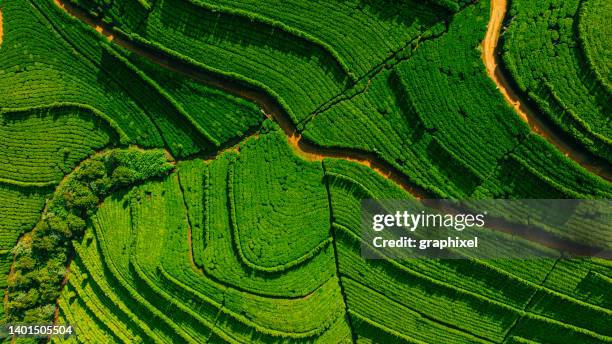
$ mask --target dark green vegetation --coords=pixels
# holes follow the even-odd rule
[[[8,283],[8,296],[5,310],[7,321],[11,323],[48,323],[52,321],[55,310],[55,302],[60,294],[59,285],[66,277],[65,267],[72,253],[71,240],[80,240],[87,225],[86,221],[95,211],[99,202],[105,197],[121,188],[125,188],[153,177],[161,177],[174,167],[167,162],[163,152],[159,150],[146,152],[132,150],[113,150],[103,153],[85,161],[72,173],[62,180],[45,209],[40,220],[31,232],[21,238],[12,251],[15,257]]]
[[[366,166],[339,158],[324,158],[332,149],[352,157],[372,157],[406,177],[432,197],[481,198],[611,198],[612,184],[575,164],[525,125],[504,100],[482,65],[480,47],[488,22],[489,2],[392,0],[319,1],[79,0],[72,3],[116,29],[115,34],[155,53],[146,56],[107,40],[48,0],[0,0],[5,34],[0,49],[0,133],[3,144],[0,171],[0,218],[2,287],[8,286],[8,300],[3,306],[3,321],[48,321],[58,309],[57,322],[75,324],[77,342],[323,342],[394,342],[475,343],[506,342],[599,343],[612,341],[612,266],[606,260],[364,260],[360,254],[360,200],[366,198],[412,198],[401,187]],[[531,14],[537,17],[560,8],[580,14],[579,28],[590,43],[579,50],[558,51],[581,63],[579,73],[563,75],[580,89],[605,91],[608,65],[604,62],[609,50],[604,31],[593,29],[605,24],[602,1],[586,0],[579,6],[544,8]],[[253,103],[206,85],[193,76],[205,72],[231,85],[228,89],[260,90],[263,105],[271,97],[306,140],[321,148],[321,155],[307,162],[287,141],[286,134]],[[563,104],[593,128],[605,130],[606,113],[599,93],[565,95],[559,92]],[[550,35],[532,30],[508,34],[507,50],[519,39],[531,42]],[[591,135],[587,127],[576,125],[572,131],[578,142]],[[534,72],[550,59],[528,56]],[[610,149],[609,143],[588,145],[596,155]],[[160,148],[179,161],[170,174],[166,158]],[[515,1],[515,6],[529,8],[541,5]],[[532,77],[517,70],[514,80]]]
[[[382,71],[374,77],[363,91],[314,117],[306,126],[305,137],[324,146],[340,146],[375,152],[410,177],[416,183],[440,196],[464,197],[527,198],[610,197],[611,185],[579,169],[540,137],[532,133],[503,101],[481,65],[479,44],[485,32],[487,20],[487,2],[479,2],[456,15],[446,31],[437,39],[424,42],[411,54],[410,58]]]
[[[556,125],[595,154],[612,162],[612,84],[610,74],[612,63],[610,48],[610,2],[594,0],[576,0],[566,1],[550,0],[537,2],[520,0],[512,2],[510,13],[511,21],[504,40],[504,60],[518,87],[529,96],[543,114]]]
[[[310,164],[293,156],[281,132],[271,124],[260,133],[245,141],[238,151],[230,150],[209,161],[194,160],[179,163],[175,172],[162,181],[149,182],[105,200],[93,217],[85,238],[75,244],[76,256],[71,264],[70,277],[60,300],[60,322],[75,323],[83,341],[104,342],[108,341],[179,342],[205,341],[242,342],[298,342],[307,341],[340,342],[352,339],[445,342],[490,342],[512,337],[536,339],[541,336],[573,339],[577,342],[594,343],[608,340],[610,314],[605,285],[585,293],[579,283],[590,281],[597,285],[611,276],[606,262],[597,260],[558,261],[546,260],[525,262],[462,260],[440,261],[414,260],[400,262],[380,260],[368,262],[359,256],[360,199],[364,197],[395,198],[411,197],[392,183],[362,165],[332,159]],[[245,182],[258,184],[253,190],[274,190],[276,185],[308,204],[318,200],[316,191],[300,199],[305,189],[314,190],[323,187],[331,202],[323,204],[325,211],[298,213],[301,222],[315,224],[299,239],[289,226],[272,234],[266,226],[249,226],[249,209],[233,208],[238,170],[265,160],[285,163],[285,168],[262,179],[245,178]],[[278,210],[258,213],[260,224],[273,223],[291,203],[277,198],[275,194],[254,192],[251,197]],[[283,243],[300,239],[318,241],[321,247],[299,257]],[[307,177],[298,183],[285,179],[286,173],[300,167]],[[569,272],[574,276],[560,287],[547,281]],[[251,238],[252,245],[239,244],[243,237]],[[259,241],[272,239],[274,243],[261,247]],[[274,256],[274,270],[264,259]],[[264,253],[251,259],[254,250]]]

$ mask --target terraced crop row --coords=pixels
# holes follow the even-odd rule
[[[221,73],[264,89],[282,105],[296,123],[305,119],[321,105],[340,94],[348,85],[393,56],[429,27],[447,18],[450,13],[439,6],[414,2],[402,3],[399,14],[389,10],[384,2],[365,3],[354,1],[337,6],[322,2],[313,2],[308,12],[322,20],[314,21],[309,17],[298,15],[304,9],[297,1],[268,3],[264,6],[250,2],[211,2],[187,0],[165,0],[157,2],[148,10],[134,10],[134,1],[115,2],[111,5],[104,5],[98,1],[77,1],[80,7],[116,27],[118,31],[126,33],[133,39],[174,55],[189,59],[195,65]],[[124,16],[125,11],[132,15]],[[320,25],[323,19],[326,25]]]
[[[574,293],[576,283],[589,280],[584,274],[610,275],[610,267],[597,260],[564,261],[544,260],[519,261],[505,260],[365,260],[360,255],[360,200],[367,197],[388,198],[411,197],[391,182],[364,166],[335,159],[325,159],[318,177],[287,185],[287,192],[292,193],[322,185],[329,194],[333,245],[303,263],[274,271],[259,270],[242,260],[235,236],[249,233],[254,241],[269,238],[269,232],[254,230],[257,226],[234,228],[228,200],[237,177],[228,178],[231,172],[262,160],[286,162],[276,166],[259,189],[274,190],[276,183],[300,174],[301,170],[284,171],[291,165],[314,169],[315,165],[291,156],[288,144],[274,125],[265,124],[266,131],[249,139],[235,151],[228,151],[209,161],[194,160],[181,162],[174,173],[162,181],[151,182],[105,201],[92,219],[93,226],[81,243],[75,243],[77,254],[68,287],[62,293],[60,318],[67,322],[76,314],[82,314],[81,332],[92,326],[89,335],[121,341],[126,334],[144,342],[201,342],[207,340],[229,342],[298,342],[315,339],[334,342],[354,336],[359,340],[454,342],[490,342],[512,337],[534,340],[545,338],[570,338],[579,342],[594,343],[610,340],[610,308],[598,290],[606,291],[604,283],[597,282],[592,294]],[[272,211],[262,212],[262,224],[282,214],[283,207],[274,207]],[[260,192],[252,195],[262,204],[275,203],[274,194]],[[278,230],[277,239],[294,239],[294,233]],[[552,281],[568,274],[576,277],[565,284]],[[248,183],[252,178],[248,173],[239,180]],[[199,244],[195,244],[194,235],[204,235]],[[312,229],[304,229],[303,233],[317,233]],[[204,265],[196,264],[197,255]],[[87,337],[77,336],[83,342]]]
[[[28,188],[18,187],[13,185],[0,183],[0,277],[0,285],[2,289],[6,289],[8,285],[7,277],[14,259],[13,249],[18,239],[23,233],[31,230],[39,219],[44,206],[46,197],[54,191],[50,188]],[[0,317],[4,318],[4,304],[1,305]]]
[[[96,209],[99,202],[105,197],[121,188],[126,188],[150,178],[161,177],[173,167],[165,158],[163,151],[142,151],[135,149],[112,150],[99,154],[84,162],[59,185],[46,205],[43,214],[32,230],[22,236],[12,251],[15,260],[8,278],[8,287],[6,291],[5,304],[6,315],[3,321],[13,323],[36,323],[51,322],[60,287],[67,275],[66,265],[70,260],[72,249],[70,242],[82,238],[87,225],[86,220]]]
[[[133,39],[145,42],[160,49],[188,58],[194,62],[216,71],[222,71],[238,78],[250,81],[264,88],[281,99],[296,121],[312,111],[319,104],[340,92],[350,79],[347,73],[335,59],[322,48],[308,41],[264,23],[253,22],[242,17],[229,13],[217,13],[197,2],[188,0],[165,0],[159,2],[150,12],[138,17],[138,22],[144,24],[139,27],[129,27],[119,19],[110,17],[110,21],[118,21],[119,28],[130,34]],[[251,75],[262,75],[264,80],[252,79]],[[300,43],[295,45],[296,38]]]
[[[38,225],[42,207],[51,190],[0,183],[0,244],[0,272],[7,274],[16,253],[15,271],[8,280],[8,320],[49,321],[58,304],[59,320],[77,326],[76,342],[190,343],[195,342],[466,342],[554,342],[599,343],[612,341],[611,264],[599,259],[565,260],[419,260],[363,259],[359,201],[365,198],[413,198],[392,181],[364,165],[333,158],[307,162],[297,156],[282,130],[252,103],[207,86],[189,77],[190,71],[218,73],[246,88],[258,86],[278,102],[308,140],[351,157],[372,154],[385,161],[435,197],[470,198],[610,198],[612,185],[570,161],[518,119],[499,94],[481,66],[479,45],[485,30],[489,1],[432,0],[427,2],[346,1],[331,9],[328,2],[313,1],[307,11],[298,0],[279,2],[172,0],[75,1],[126,34],[131,40],[159,52],[148,57],[109,42],[48,0],[0,0],[5,20],[4,44],[0,47],[0,104],[41,125],[24,127],[24,133],[58,128],[51,138],[83,142],[58,170],[39,167],[62,160],[43,149],[55,146],[42,139],[35,156],[23,158],[15,180],[34,182],[58,179],[93,150],[108,144],[164,147],[180,160],[170,175],[129,189],[116,190],[115,185],[131,185],[170,170],[161,151],[154,153],[156,164],[148,164],[137,147],[121,159],[91,159],[60,185]],[[189,67],[174,68],[165,59],[170,54]],[[10,251],[19,234],[34,227],[34,231]],[[22,122],[1,123],[0,130],[14,131]],[[62,131],[86,130],[78,139]],[[589,235],[606,239],[605,228]],[[67,272],[69,277],[60,293],[57,289]],[[48,119],[58,108],[62,115]]]
[[[234,242],[227,202],[229,194],[228,175],[230,169],[242,159],[257,160],[251,155],[264,148],[272,148],[272,157],[286,159],[287,144],[279,144],[279,132],[262,134],[242,149],[237,162],[235,153],[225,153],[205,166],[207,178],[204,198],[197,199],[187,195],[201,187],[204,180],[193,177],[192,172],[204,177],[200,170],[188,167],[198,162],[184,162],[179,165],[177,172],[161,182],[149,183],[117,198],[107,199],[94,217],[95,230],[78,245],[76,264],[93,264],[97,261],[103,262],[103,274],[91,268],[89,273],[80,268],[81,277],[86,283],[79,284],[81,288],[98,289],[95,285],[107,281],[121,288],[106,297],[114,299],[113,303],[106,301],[106,309],[95,314],[120,314],[124,312],[113,308],[125,309],[121,304],[133,304],[128,308],[143,319],[151,319],[161,338],[174,341],[198,341],[216,336],[226,341],[238,340],[243,341],[265,342],[277,337],[289,341],[329,335],[349,334],[344,320],[342,299],[334,273],[333,257],[324,251],[319,254],[323,259],[313,258],[298,267],[273,272],[255,271],[241,261]],[[208,264],[201,268],[195,265],[191,256],[195,247],[187,239],[191,229],[193,211],[187,211],[186,204],[192,209],[202,202],[198,209],[207,209],[203,216],[215,218],[205,220],[206,249],[200,253]],[[82,308],[81,297],[67,289],[64,294],[72,296],[65,307],[67,316],[73,308]],[[172,319],[163,315],[170,305],[174,309]],[[259,199],[264,202],[274,200],[264,193]],[[225,248],[227,252],[214,252],[211,247]],[[277,182],[282,181],[282,175],[270,180]],[[224,207],[226,212],[211,212]],[[322,186],[320,179],[312,181]],[[259,288],[265,281],[266,289]],[[96,276],[105,276],[100,282]],[[108,290],[101,285],[99,291]],[[216,197],[223,192],[226,197]],[[264,237],[266,233],[254,233]],[[109,330],[101,327],[103,333]]]
[[[441,197],[451,197],[538,198],[547,194],[555,198],[578,197],[609,197],[611,184],[590,174],[565,158],[538,136],[529,132],[527,128],[505,103],[486,75],[480,60],[479,44],[484,34],[487,3],[482,2],[467,8],[455,16],[447,32],[437,39],[423,42],[408,60],[401,62],[391,69],[382,71],[371,80],[366,90],[345,101],[340,102],[316,116],[305,125],[304,137],[325,147],[340,147],[373,152],[405,174],[415,183]],[[542,189],[540,196],[534,194]]]
[[[391,9],[385,1],[368,2],[352,1],[333,3],[322,1],[312,1],[308,3],[308,16],[300,15],[305,9],[304,3],[297,1],[270,1],[266,2],[226,0],[222,1],[201,1],[217,11],[235,13],[245,18],[273,24],[284,31],[300,33],[319,45],[328,46],[328,50],[340,61],[345,61],[348,70],[356,77],[360,77],[402,48],[408,42],[419,35],[423,29],[450,15],[444,11],[434,10],[430,4],[414,1],[395,3]]]
[[[607,40],[612,33],[609,25],[605,25],[611,21],[610,13],[612,13],[612,8],[609,2],[598,0],[591,0],[589,1],[582,1],[578,13],[578,18],[579,41],[580,45],[584,51],[584,56],[597,78],[608,91],[608,96],[612,90],[612,75],[610,69],[612,66],[612,54],[607,46]]]
[[[609,161],[612,156],[610,148],[612,129],[610,119],[612,94],[608,82],[602,83],[599,64],[605,65],[609,64],[603,55],[600,62],[588,52],[592,46],[597,46],[597,38],[588,36],[587,29],[581,29],[581,24],[588,25],[589,19],[585,17],[582,24],[579,18],[580,1],[545,1],[536,3],[528,1],[513,1],[510,13],[512,20],[504,39],[503,54],[505,65],[521,90],[528,95],[542,113],[558,127],[593,153]],[[596,16],[604,21],[605,9],[600,6]],[[585,44],[588,56],[583,56],[584,51],[580,44]],[[585,11],[589,11],[589,5],[598,6],[587,2]],[[599,41],[606,45],[605,39]],[[600,19],[592,18],[591,21]]]
[[[329,244],[329,216],[328,199],[325,186],[321,184],[322,168],[320,163],[308,163],[294,156],[290,148],[286,145],[284,135],[280,133],[263,135],[247,141],[241,146],[237,161],[229,175],[230,205],[234,239],[239,255],[243,262],[257,270],[283,270],[310,258]],[[301,209],[309,209],[302,213]]]
[[[93,30],[77,20],[68,16],[50,0],[32,3],[27,0],[6,3],[3,9],[6,17],[3,50],[0,60],[2,79],[2,103],[4,107],[15,108],[49,107],[58,103],[87,109],[108,122],[119,132],[122,143],[135,143],[145,147],[168,147],[177,157],[212,149],[228,140],[233,139],[257,124],[262,115],[251,105],[235,98],[220,95],[209,88],[196,87],[174,74],[164,74],[156,67],[143,65],[153,76],[147,75],[126,58],[99,38]],[[155,81],[159,77],[166,88],[175,89],[181,84],[198,90],[184,99],[174,91],[167,91]],[[184,102],[194,104],[185,111]],[[227,124],[219,118],[228,119]]]
[[[65,107],[29,110],[21,111],[4,111],[0,116],[0,139],[3,143],[3,149],[0,153],[0,173],[4,182],[27,186],[28,185],[42,186],[55,184],[75,167],[77,163],[103,147],[119,141],[106,123],[87,113],[84,109]]]
[[[507,260],[365,260],[359,256],[360,242],[360,198],[375,197],[381,199],[401,197],[402,191],[387,181],[373,174],[370,170],[339,161],[325,159],[324,164],[330,188],[331,206],[334,217],[333,227],[336,233],[341,281],[346,291],[350,315],[359,324],[355,331],[361,336],[372,339],[393,341],[399,337],[402,341],[453,342],[480,342],[499,341],[512,335],[539,341],[546,341],[553,336],[573,338],[578,342],[597,342],[610,340],[609,324],[610,307],[602,307],[600,296],[580,300],[564,293],[574,288],[570,286],[562,292],[556,290],[558,282],[540,286],[548,276],[556,275],[561,266],[578,275],[584,273],[573,261],[535,260],[519,261]],[[596,268],[597,262],[579,261],[581,265]],[[516,320],[520,325],[513,326]]]

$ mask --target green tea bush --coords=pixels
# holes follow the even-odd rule
[[[593,57],[584,59],[581,45],[586,44],[587,54],[594,40],[588,37],[587,29],[580,26],[599,21],[596,17],[608,15],[603,8],[598,9],[596,14],[583,19],[581,24],[579,13],[580,1],[563,1],[552,0],[539,2],[523,1],[513,1],[509,15],[512,20],[503,41],[503,61],[521,91],[526,94],[546,118],[592,153],[608,161],[612,160],[611,140],[612,128],[609,122],[609,115],[612,110],[611,103],[612,95],[608,82],[602,83],[600,68],[593,64]],[[592,4],[588,1],[585,16]],[[609,64],[604,57],[601,64]],[[605,24],[600,28],[605,31]],[[591,68],[596,68],[594,73]]]
[[[52,198],[48,203],[41,219],[31,231],[23,237],[14,249],[15,259],[14,267],[9,279],[9,300],[6,313],[10,322],[43,323],[53,315],[54,304],[59,295],[60,285],[66,274],[66,264],[71,253],[71,241],[81,238],[85,229],[85,219],[94,212],[100,200],[116,189],[130,185],[124,184],[125,180],[112,180],[110,188],[104,191],[92,189],[92,180],[106,178],[119,170],[129,173],[132,177],[129,182],[133,184],[167,173],[173,166],[167,162],[162,151],[142,151],[131,149],[127,150],[112,150],[95,156],[83,163],[83,170],[78,168],[60,183]]]

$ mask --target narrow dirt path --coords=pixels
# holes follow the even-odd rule
[[[530,120],[525,108],[518,99],[516,94],[507,86],[507,82],[498,67],[498,63],[496,54],[496,50],[507,8],[507,0],[491,0],[491,13],[485,37],[482,44],[483,48],[483,53],[482,57],[489,75],[495,82],[499,90],[503,95],[507,102],[510,103],[520,117],[529,124]],[[533,130],[540,134],[539,130]]]
[[[188,78],[225,91],[229,93],[251,101],[259,106],[267,117],[273,119],[283,130],[296,154],[307,160],[314,161],[319,161],[325,158],[335,158],[347,160],[367,166],[387,178],[393,181],[415,197],[419,199],[426,198],[433,195],[424,189],[414,184],[402,173],[395,167],[371,153],[348,149],[338,149],[321,147],[305,142],[294,124],[288,117],[277,102],[264,92],[223,76],[214,76],[207,72],[186,63],[178,59],[137,43],[122,35],[113,31],[110,27],[93,19],[80,9],[62,0],[54,0],[56,5],[74,17],[94,28],[102,35],[114,43],[164,68],[183,75]]]
[[[401,172],[395,167],[372,153],[343,148],[331,148],[319,146],[303,140],[295,125],[276,100],[266,93],[251,86],[221,75],[217,75],[172,56],[133,41],[119,33],[114,32],[107,25],[98,23],[83,11],[61,0],[54,0],[59,6],[71,15],[94,28],[108,39],[137,55],[141,56],[162,67],[209,86],[215,87],[253,102],[259,106],[267,117],[275,121],[285,133],[290,144],[298,156],[311,161],[320,161],[326,158],[336,158],[361,164],[368,167],[384,177],[392,181],[418,199],[437,198],[434,194],[414,184]],[[529,232],[515,230],[501,222],[490,228],[518,235],[544,246],[580,256],[596,255],[608,259],[612,258],[612,252],[601,252],[601,248],[592,248],[579,243],[570,242],[543,230],[531,228]],[[496,25],[489,25],[489,31],[497,26],[496,31],[487,34],[487,45],[493,44],[494,53],[499,31],[505,12],[505,6],[506,0],[493,0],[495,11],[495,20],[492,15],[491,23]],[[499,69],[494,61],[493,69],[497,75]]]
[[[482,43],[482,58],[489,75],[506,101],[511,105],[519,116],[528,124],[532,131],[543,137],[552,144],[566,156],[576,162],[589,171],[607,180],[612,180],[612,174],[608,163],[592,155],[577,143],[571,143],[572,138],[565,138],[554,125],[549,124],[540,119],[538,111],[534,108],[513,89],[513,85],[506,76],[504,71],[500,66],[502,61],[499,43],[502,28],[509,5],[507,0],[491,0],[491,13],[485,37]]]

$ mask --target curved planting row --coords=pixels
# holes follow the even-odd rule
[[[598,0],[586,0],[581,2],[578,14],[579,43],[584,51],[584,55],[586,59],[599,81],[608,92],[609,97],[612,93],[612,76],[611,72],[612,64],[612,54],[608,46],[608,39],[612,33],[608,24],[612,19],[611,15],[612,9],[610,2]]]
[[[129,61],[122,53],[102,42],[95,31],[68,15],[49,0],[30,4],[27,0],[6,4],[3,9],[11,18],[7,25],[3,54],[0,58],[2,81],[0,85],[3,108],[56,107],[60,104],[87,109],[110,123],[113,128],[119,132],[122,143],[135,143],[145,147],[168,147],[176,156],[183,156],[214,148],[245,133],[260,122],[263,116],[253,105],[243,100],[221,94],[211,88],[195,86],[172,73],[163,71],[142,61]],[[188,98],[176,93],[178,84],[190,91]],[[22,58],[25,51],[28,58]]]
[[[118,142],[118,139],[110,127],[101,120],[91,116],[82,109],[66,107],[48,108],[50,109],[8,110],[0,111],[0,139],[4,145],[0,155],[1,162],[0,167],[1,180],[5,179],[10,183],[11,181],[23,183],[55,184],[79,162],[96,151],[110,144]]]
[[[297,1],[272,1],[260,2],[252,0],[246,1],[225,0],[223,1],[199,1],[220,11],[236,12],[257,21],[277,23],[289,31],[307,32],[305,37],[324,46],[328,45],[338,61],[346,61],[346,70],[355,77],[361,77],[381,62],[402,48],[407,42],[416,37],[427,27],[450,15],[417,1],[407,1],[400,3],[393,3],[393,10],[389,7],[393,2],[385,1],[364,3],[356,0],[343,2],[314,1],[308,2],[308,15],[303,15],[304,3]]]
[[[22,0],[13,2],[3,2],[3,12],[11,17],[6,22],[5,39],[0,60],[1,69],[0,96],[4,108],[23,108],[47,106],[59,103],[85,104],[110,118],[124,131],[130,142],[138,143],[143,146],[162,146],[163,142],[150,119],[126,93],[121,81],[114,79],[101,66],[102,49],[95,32],[66,19],[59,9],[51,2],[37,2],[35,7],[29,1]],[[58,32],[57,27],[62,27],[62,35]]]
[[[525,92],[547,118],[594,154],[609,161],[612,159],[611,142],[612,128],[609,121],[611,95],[609,87],[601,83],[591,69],[588,57],[584,59],[579,40],[580,25],[578,17],[580,1],[546,1],[542,2],[516,1],[512,2],[509,15],[513,18],[504,39],[503,56],[505,64],[521,91]],[[581,39],[586,43],[590,40],[585,37]],[[598,15],[603,15],[604,11],[598,11]]]
[[[282,132],[277,132],[272,134],[264,134],[246,141],[240,147],[239,155],[228,180],[230,205],[234,239],[237,252],[245,263],[256,269],[281,271],[288,267],[315,255],[330,242],[328,197],[325,187],[320,183],[323,173],[320,163],[304,161],[294,156]]]
[[[138,21],[141,25],[130,25],[113,16],[113,11],[99,13],[101,17],[109,16],[109,20],[117,25],[118,29],[125,32],[134,40],[143,41],[150,46],[163,48],[217,70],[237,76],[243,80],[254,80],[253,75],[257,75],[257,84],[272,90],[282,98],[297,121],[313,111],[315,107],[343,90],[350,78],[333,56],[316,44],[262,22],[252,21],[231,13],[217,13],[199,3],[186,0],[162,0],[151,11],[140,15]]]
[[[198,127],[203,128],[211,141],[221,144],[234,141],[241,138],[259,126],[265,117],[259,108],[253,103],[241,98],[234,96],[191,79],[186,75],[163,68],[136,54],[126,54],[134,66],[144,73],[159,86],[160,93],[165,93],[178,107],[183,108],[182,112],[191,117]]]
[[[7,279],[14,257],[12,250],[19,238],[23,233],[31,230],[40,218],[40,214],[44,207],[46,198],[54,191],[50,188],[18,187],[13,185],[0,183],[0,286],[5,290],[8,282]],[[4,318],[4,312],[0,310],[0,316]]]
[[[233,231],[230,186],[251,181],[252,175],[235,172],[250,165],[268,159],[273,169],[300,172],[289,168],[297,163],[287,156],[289,147],[276,127],[265,124],[266,130],[240,145],[236,151],[229,151],[210,161],[186,161],[179,163],[176,172],[160,182],[151,182],[105,201],[94,217],[94,228],[77,247],[73,282],[65,289],[60,303],[62,320],[69,321],[72,313],[84,314],[77,324],[92,327],[88,334],[120,341],[122,336],[132,333],[146,342],[204,342],[208,340],[227,342],[248,342],[332,340],[353,336],[359,339],[481,343],[496,342],[512,337],[541,341],[544,335],[590,343],[610,340],[611,309],[604,295],[611,268],[600,261],[508,260],[365,260],[360,255],[360,200],[364,198],[411,198],[404,191],[365,166],[336,159],[324,159],[320,178],[312,179],[305,188],[321,184],[329,190],[335,253],[323,251],[307,262],[274,272],[258,271],[241,261],[234,235],[246,228],[253,230],[258,226],[249,225]],[[275,200],[266,193],[287,175],[280,171],[271,171],[265,184],[253,189],[261,203]],[[200,226],[203,265],[196,265],[194,258],[196,247],[187,239],[195,226]],[[316,271],[328,271],[329,275],[315,282]],[[589,280],[591,293],[576,292]],[[302,236],[316,234],[316,228],[304,228]],[[272,232],[253,231],[252,235],[270,236]],[[279,206],[265,215],[273,219]],[[318,257],[325,257],[330,264],[322,264]],[[314,168],[317,164],[307,164],[302,169]],[[286,232],[277,227],[279,237]],[[273,165],[278,158],[285,164]]]
[[[76,263],[79,268],[75,281],[81,280],[77,287],[64,290],[68,302],[61,304],[61,314],[67,321],[72,309],[101,309],[94,315],[103,319],[108,314],[119,314],[124,332],[137,333],[144,341],[157,339],[179,342],[202,342],[214,338],[227,342],[268,342],[275,339],[292,342],[330,336],[334,338],[351,336],[344,317],[344,306],[334,273],[333,255],[322,252],[318,255],[325,259],[314,258],[290,270],[260,276],[237,258],[233,261],[228,258],[238,256],[233,244],[228,203],[228,174],[237,157],[231,152],[222,155],[203,166],[195,161],[180,162],[176,172],[161,182],[148,183],[130,192],[105,201],[92,220],[96,230],[85,237],[82,244],[78,244]],[[206,209],[205,217],[212,216],[215,220],[203,220],[207,247],[202,255],[206,263],[202,269],[196,266],[190,256],[193,249],[187,239],[191,224],[199,222],[194,217],[196,208]],[[278,141],[280,132],[261,134],[260,138],[248,143],[271,149],[270,158],[286,158],[284,151],[289,148],[286,142]],[[192,163],[209,170],[204,199],[187,195],[204,186],[203,181],[190,174],[205,175],[199,169],[189,168]],[[149,324],[153,324],[159,335],[147,333],[145,325],[134,321],[134,317],[126,313],[128,309]],[[84,289],[94,291],[95,303],[86,304],[85,295],[75,295],[74,289]],[[92,321],[98,332],[109,335],[109,329]],[[109,295],[105,294],[106,282],[118,287]],[[256,159],[246,152],[244,158],[239,155],[237,160]],[[161,315],[171,309],[173,314],[171,318]],[[321,170],[319,179],[313,180],[323,187]],[[112,329],[112,321],[100,320]],[[223,252],[210,250],[216,247],[229,251]],[[103,262],[102,267],[95,267],[97,261]]]
[[[341,147],[373,152],[405,174],[414,182],[438,197],[456,197],[533,198],[537,189],[526,185],[546,185],[548,195],[562,198],[571,197],[608,197],[612,189],[610,183],[592,175],[566,158],[547,143],[529,130],[503,101],[480,63],[480,53],[477,48],[485,31],[485,15],[488,11],[488,3],[482,2],[463,10],[454,17],[447,33],[436,39],[423,42],[408,60],[401,62],[390,70],[384,70],[372,79],[365,91],[345,101],[340,102],[314,117],[305,127],[304,137],[324,147]],[[523,173],[517,173],[517,166]]]
[[[609,319],[612,309],[595,294],[585,299],[583,293],[580,300],[574,296],[571,286],[564,290],[558,290],[559,281],[541,286],[543,280],[552,275],[562,266],[569,272],[583,274],[586,266],[609,274],[609,268],[597,267],[596,262],[583,261],[584,267],[572,266],[562,261],[557,264],[552,260],[425,260],[417,259],[389,261],[385,260],[366,260],[359,256],[361,223],[359,215],[360,199],[368,195],[381,199],[410,197],[398,188],[367,169],[354,164],[331,159],[324,162],[329,187],[337,241],[340,278],[346,292],[350,316],[357,325],[355,329],[359,336],[392,340],[399,335],[416,341],[439,342],[483,342],[500,341],[512,334],[536,340],[543,338],[537,331],[542,331],[550,335],[557,330],[560,336],[574,337],[579,342],[597,342],[610,340]],[[529,325],[539,330],[529,330]],[[521,326],[513,326],[516,321]]]
[[[411,198],[404,191],[369,168],[344,161],[325,159],[322,164],[302,161],[294,155],[281,131],[269,122],[259,126],[263,117],[252,104],[204,87],[173,69],[165,70],[121,48],[101,42],[94,32],[47,1],[15,0],[1,4],[13,22],[2,47],[0,88],[14,93],[0,99],[13,107],[42,106],[64,101],[86,104],[126,134],[122,142],[167,147],[180,157],[226,146],[248,133],[250,138],[210,160],[181,161],[172,175],[125,192],[115,192],[97,207],[101,197],[118,185],[128,185],[170,169],[160,152],[153,154],[161,169],[145,169],[135,150],[117,166],[101,155],[82,166],[58,188],[46,214],[31,235],[24,237],[14,251],[18,257],[10,280],[8,309],[11,319],[42,320],[51,318],[68,255],[74,258],[67,283],[59,298],[59,321],[72,322],[78,327],[77,342],[332,342],[341,340],[431,342],[566,341],[592,343],[611,341],[610,265],[599,260],[570,261],[566,260],[366,260],[360,256],[360,200],[364,198]],[[305,136],[322,146],[373,152],[437,197],[609,198],[612,185],[587,173],[530,132],[503,102],[481,65],[478,47],[484,33],[488,1],[482,1],[457,12],[446,29],[421,41],[408,34],[407,53],[380,67],[362,89],[334,102],[307,122]],[[343,90],[350,78],[330,55],[291,34],[289,27],[275,27],[259,16],[250,24],[243,13],[215,12],[195,1],[172,0],[154,1],[113,1],[118,6],[99,9],[104,20],[123,11],[133,39],[178,56],[188,65],[232,66],[235,79],[266,75],[257,81],[274,96],[279,95],[295,122]],[[41,207],[44,195],[33,194],[30,200],[11,209],[12,224],[23,226],[32,219],[18,218],[20,210]],[[368,3],[359,12],[385,17]],[[305,22],[293,20],[289,23],[309,33]]]
[[[93,213],[101,199],[120,188],[124,188],[151,178],[161,176],[173,167],[166,160],[162,151],[143,151],[130,149],[126,150],[113,150],[99,154],[84,162],[61,182],[54,193],[52,199],[47,202],[43,215],[32,231],[21,237],[13,251],[15,258],[9,278],[6,306],[8,322],[26,323],[49,322],[54,312],[54,304],[59,294],[59,287],[66,274],[65,266],[72,253],[71,241],[81,238],[85,230],[87,217]]]

